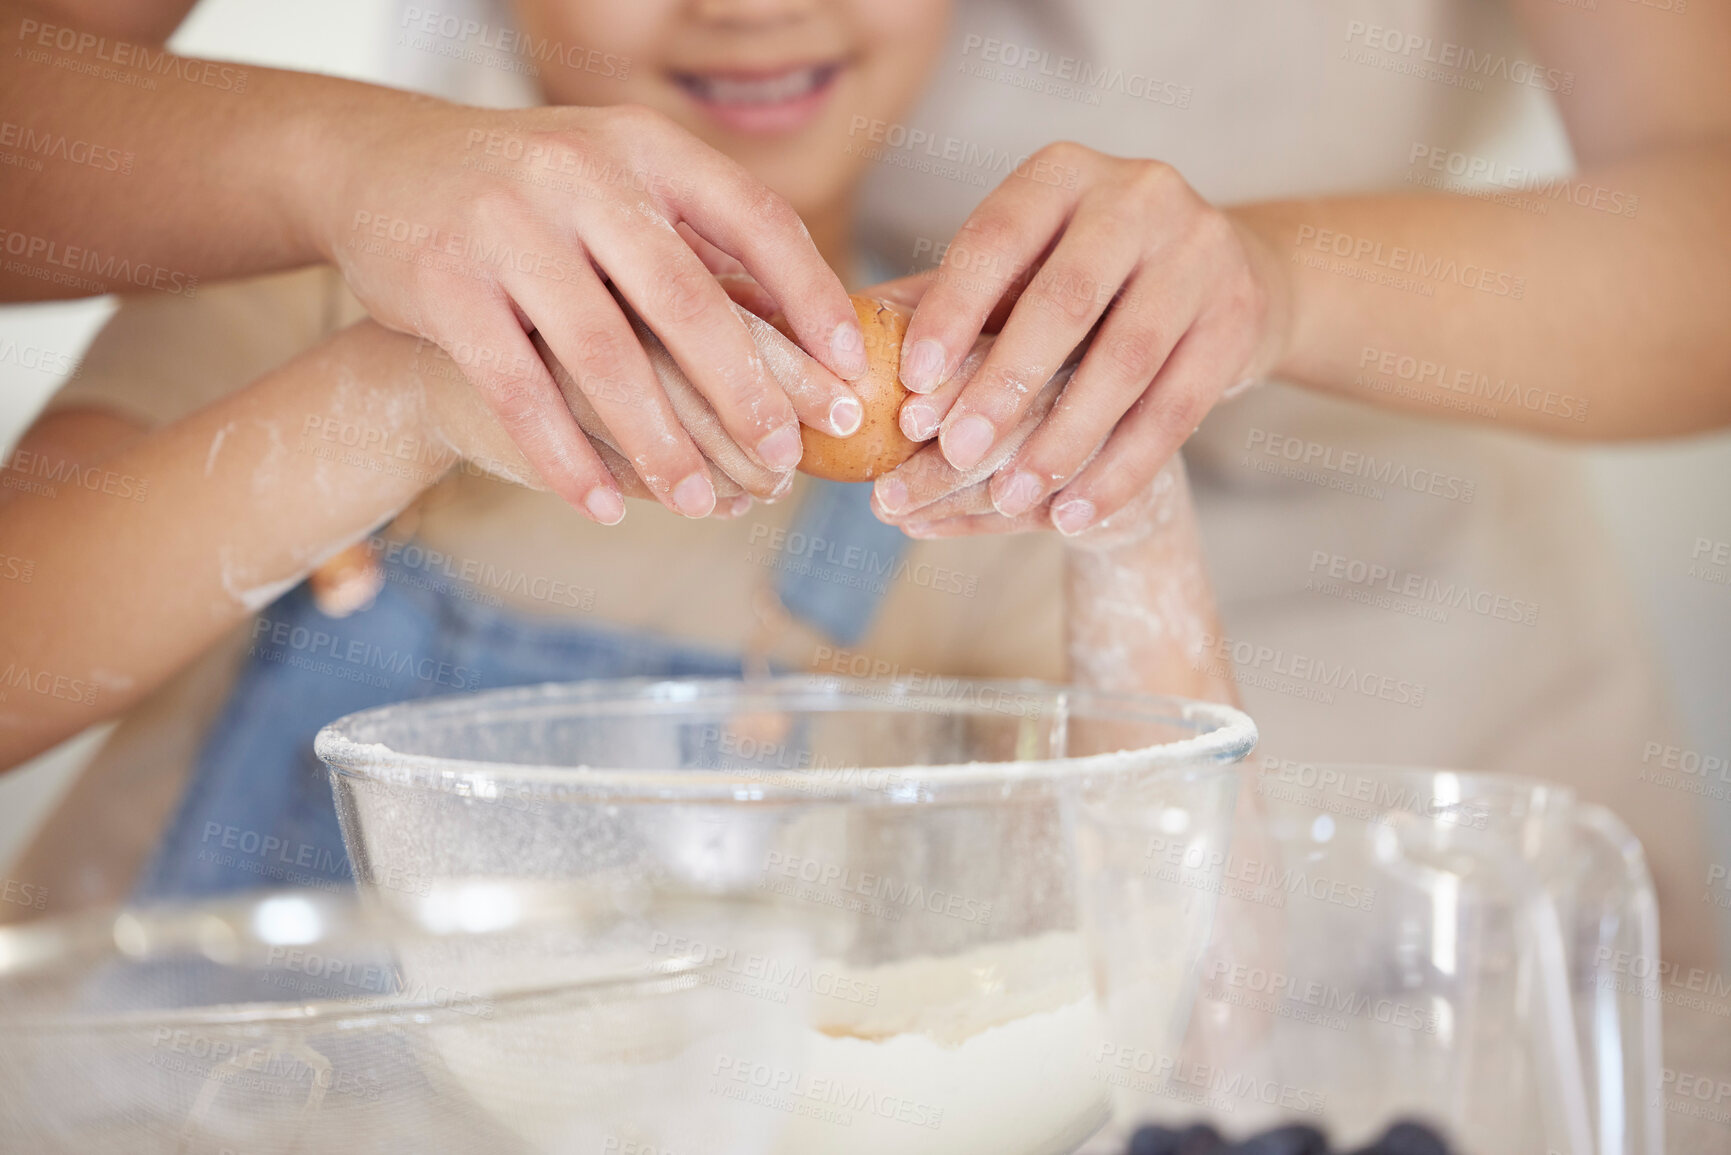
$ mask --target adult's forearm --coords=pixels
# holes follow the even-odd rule
[[[0,0],[0,148],[22,160],[0,184],[0,300],[27,300],[145,289],[190,295],[205,280],[290,268],[326,259],[313,205],[336,178],[334,126],[357,127],[371,113],[414,97],[373,86],[326,77],[178,57],[161,49],[75,28],[14,0]]]
[[[1256,204],[1234,210],[1233,217],[1262,240],[1287,289],[1290,328],[1276,377],[1403,410],[1578,438],[1624,438],[1683,434],[1731,423],[1731,224],[1724,193],[1731,184],[1731,146],[1715,144],[1663,151],[1582,172],[1564,182],[1527,181],[1489,195],[1386,195]]]
[[[444,473],[456,457],[430,423],[413,341],[364,322],[244,389],[99,461],[68,467],[27,443],[12,459],[11,499],[0,506],[0,535],[12,580],[0,580],[0,768],[10,765],[136,702],[228,630],[307,575],[321,560],[386,521]]]
[[[48,17],[62,23],[76,24],[95,32],[153,44],[164,42],[193,7],[197,0],[129,0],[124,4],[116,4],[109,0],[34,0],[34,5]]]

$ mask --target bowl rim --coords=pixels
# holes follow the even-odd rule
[[[632,678],[555,682],[409,700],[345,715],[320,729],[314,750],[336,778],[427,788],[476,799],[498,799],[502,783],[538,800],[589,802],[599,800],[781,802],[809,800],[828,776],[843,780],[816,792],[826,800],[928,803],[985,788],[1107,781],[1158,774],[1207,774],[1247,758],[1259,737],[1253,719],[1234,706],[1173,696],[1101,690],[1028,679],[943,678],[941,692],[923,691],[913,679],[877,680],[825,675],[793,675],[753,680],[733,678]],[[1190,737],[1147,747],[1069,758],[915,766],[825,766],[772,769],[650,769],[489,762],[399,751],[368,738],[367,729],[394,715],[412,712],[436,717],[485,710],[496,718],[563,707],[632,704],[634,713],[672,712],[711,699],[788,698],[795,709],[803,697],[828,696],[848,708],[929,712],[964,697],[1001,701],[1003,696],[1036,697],[1066,715],[1080,701],[1111,707],[1102,717],[1156,721],[1199,731]],[[981,707],[959,712],[1041,719],[1045,714]]]
[[[66,1014],[0,1014],[0,1033],[42,1036],[214,1028],[241,1030],[348,1029],[378,1025],[433,1025],[441,1021],[462,1022],[478,1019],[494,1023],[541,1010],[547,1003],[596,1003],[638,992],[671,993],[699,984],[709,964],[695,955],[677,955],[616,970],[517,987],[490,994],[458,993],[460,997],[417,996],[413,991],[389,991],[267,1001],[216,1002],[186,1006],[88,1010]],[[125,906],[69,914],[0,927],[0,958],[13,965],[0,967],[0,983],[11,981],[20,959],[31,970],[49,970],[59,958],[76,959],[101,942],[115,942],[116,927],[124,918],[173,919],[220,918],[231,925],[247,922],[246,913],[275,897],[308,898],[297,889],[250,892],[238,899],[196,900],[163,908]],[[327,916],[335,909],[344,912],[350,933],[358,929],[383,936],[386,928],[368,921],[378,914],[355,899],[340,903],[320,902]],[[116,950],[112,958],[127,965],[149,961]],[[384,936],[373,945],[391,945]]]

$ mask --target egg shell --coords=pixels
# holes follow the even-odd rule
[[[798,470],[816,477],[843,482],[868,482],[907,460],[922,445],[904,436],[899,425],[899,408],[909,392],[899,380],[899,362],[903,338],[910,314],[890,302],[856,294],[851,297],[864,334],[869,369],[862,379],[849,383],[863,405],[863,420],[857,433],[842,439],[801,424],[803,455]]]

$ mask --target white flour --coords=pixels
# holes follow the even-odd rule
[[[921,957],[866,969],[813,959],[811,973],[836,977],[823,993],[783,1001],[723,980],[682,992],[536,1015],[531,1023],[502,1012],[495,1019],[447,1022],[432,1034],[460,1090],[543,1151],[601,1150],[633,1143],[669,1155],[1052,1155],[1073,1150],[1107,1118],[1109,1088],[1091,1075],[1102,1028],[1081,943],[1075,934],[1050,934],[940,958]]]
[[[864,969],[819,962],[814,969],[834,975],[849,998],[814,998],[797,1058],[771,1063],[738,1058],[720,1061],[708,1091],[786,1118],[774,1151],[788,1155],[927,1155],[1049,1155],[1074,1149],[1106,1117],[1106,1087],[1091,1077],[1093,1052],[1102,1036],[1083,945],[1075,934],[1054,934],[983,947],[942,958],[920,957]]]

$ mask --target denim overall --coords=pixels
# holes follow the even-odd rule
[[[742,656],[696,648],[649,634],[542,618],[487,604],[472,586],[436,582],[387,560],[385,584],[369,608],[338,619],[323,613],[304,584],[264,611],[253,623],[252,644],[226,704],[203,742],[193,776],[133,895],[139,902],[199,898],[258,888],[303,887],[343,890],[352,880],[326,772],[312,751],[315,734],[327,723],[356,710],[431,696],[553,681],[632,677],[738,677]],[[843,548],[777,571],[776,591],[786,609],[843,645],[857,642],[875,614],[883,590],[862,587],[825,558],[846,556]],[[894,559],[908,539],[870,514],[870,486],[812,481],[796,518],[796,531],[841,546],[861,546],[869,556]]]

